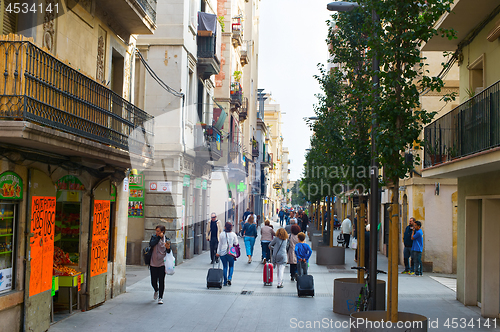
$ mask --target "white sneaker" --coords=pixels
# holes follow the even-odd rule
[[[158,298],[159,293],[160,292],[156,291],[154,293],[154,300],[157,300]]]
[[[163,304],[163,302],[162,298],[158,298],[158,304]]]

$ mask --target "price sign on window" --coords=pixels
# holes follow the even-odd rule
[[[33,235],[30,239],[30,265],[31,269],[30,274],[30,284],[29,295],[32,296],[51,289],[52,287],[52,273],[54,245],[55,219],[56,197],[51,197],[33,196],[31,207],[31,232]]]
[[[92,239],[91,262],[91,267],[90,276],[92,277],[107,272],[108,252],[108,237],[110,213],[110,201],[104,200],[94,200],[94,211],[93,224]]]

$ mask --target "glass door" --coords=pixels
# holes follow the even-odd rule
[[[15,222],[16,218],[15,211],[15,204],[0,203],[0,293],[12,290],[14,286],[12,280],[15,252]]]

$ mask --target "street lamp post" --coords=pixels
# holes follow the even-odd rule
[[[369,286],[371,294],[371,310],[376,310],[377,270],[377,254],[378,208],[379,204],[378,199],[378,167],[377,158],[376,137],[375,133],[377,128],[377,113],[375,109],[377,103],[375,102],[372,109],[372,115],[371,142],[371,157],[370,180],[370,208],[369,212],[370,216],[370,260],[369,271],[370,273]],[[372,69],[374,73],[372,78],[373,86],[374,99],[378,99],[379,77],[378,73],[379,69],[379,61],[376,51],[372,58]],[[351,11],[360,5],[355,2],[349,2],[337,1],[328,4],[327,9],[331,11]],[[379,25],[379,18],[375,10],[372,10],[372,22]]]

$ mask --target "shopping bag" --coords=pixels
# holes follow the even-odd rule
[[[167,275],[173,275],[175,272],[175,256],[174,258],[173,253],[172,251],[169,253],[167,253],[164,259],[165,267],[165,271]]]
[[[353,238],[351,241],[351,248],[353,249],[357,249],[357,245],[358,243],[356,238]]]

